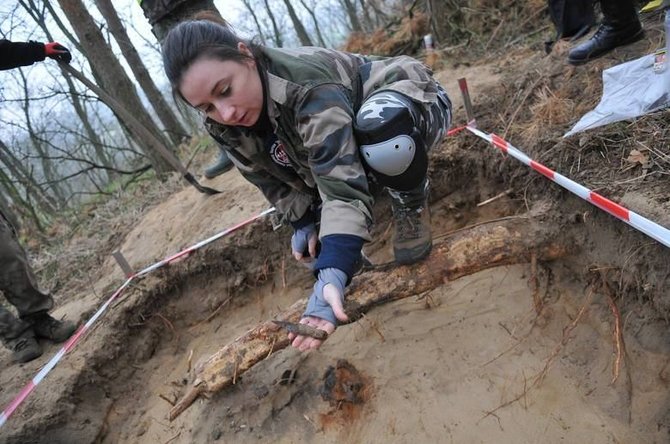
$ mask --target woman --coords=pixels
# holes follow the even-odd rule
[[[225,24],[203,19],[182,22],[170,31],[163,42],[163,59],[166,73],[176,95],[203,114],[210,135],[229,150],[229,155],[241,173],[259,189],[293,227],[292,250],[297,260],[309,261],[316,257],[313,268],[318,279],[301,322],[333,333],[338,321],[347,321],[343,308],[344,289],[360,265],[362,245],[370,239],[373,198],[369,189],[372,182],[388,188],[392,200],[395,226],[394,253],[398,263],[409,264],[425,258],[432,248],[428,207],[427,151],[443,139],[451,121],[451,105],[447,96],[424,65],[410,57],[376,58],[320,48],[277,49],[258,46],[241,39]],[[321,341],[305,336],[289,334],[293,346],[305,350],[318,347]],[[321,244],[317,258],[317,238]]]

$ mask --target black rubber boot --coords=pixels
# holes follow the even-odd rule
[[[603,22],[595,33],[590,39],[569,51],[568,62],[574,65],[584,64],[609,52],[618,47],[632,43],[644,37],[644,33],[632,0],[606,0],[601,2],[601,6],[604,16]]]
[[[232,162],[225,151],[221,148],[218,162],[208,168],[204,172],[204,174],[207,179],[211,179],[229,170],[234,166]]]
[[[5,346],[12,351],[12,358],[14,362],[25,363],[33,360],[42,355],[42,348],[35,338],[35,334],[32,329],[28,329],[19,336],[15,338],[5,340]]]

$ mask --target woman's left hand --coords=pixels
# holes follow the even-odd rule
[[[337,286],[329,283],[323,287],[323,299],[329,306],[328,308],[338,321],[345,322],[349,320],[344,310],[343,305],[343,296]],[[305,351],[319,348],[324,341],[307,336],[289,333],[289,339],[292,346],[302,351]],[[325,319],[315,316],[303,316],[300,322],[325,331],[330,335],[335,331],[336,327],[335,323]],[[317,297],[316,293],[312,293],[310,300]]]

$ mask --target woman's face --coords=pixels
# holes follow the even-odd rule
[[[254,60],[234,61],[223,61],[211,58],[200,58],[195,61],[183,75],[179,90],[186,101],[205,115],[215,121],[225,125],[250,127],[256,123],[261,115],[263,104],[263,90],[260,77]],[[252,55],[247,46],[239,42],[238,49],[248,55]]]

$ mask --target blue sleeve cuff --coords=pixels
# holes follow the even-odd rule
[[[349,284],[353,276],[360,267],[361,263],[361,250],[365,241],[358,236],[346,234],[333,234],[321,238],[321,250],[314,267],[314,272],[318,277],[318,271],[325,268],[336,268],[343,271],[347,276],[347,285]]]

